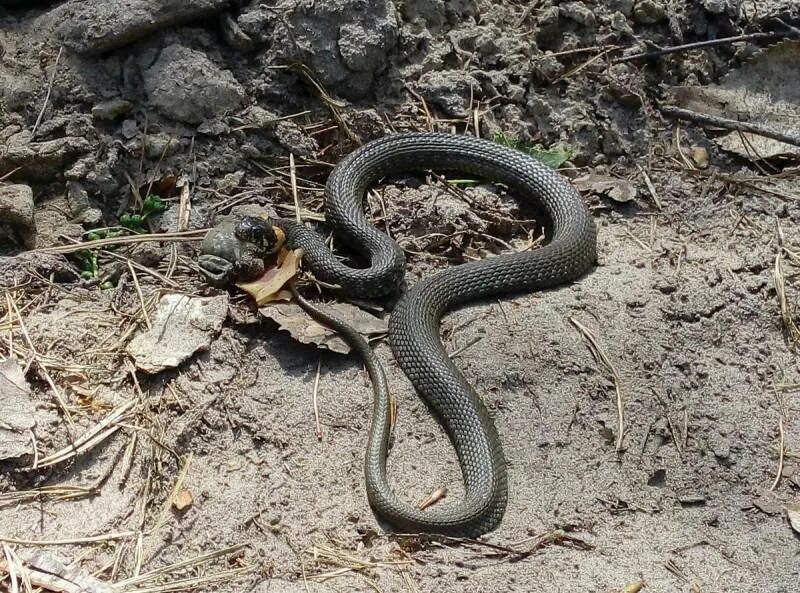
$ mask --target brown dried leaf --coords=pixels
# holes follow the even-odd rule
[[[286,283],[296,275],[299,269],[302,253],[298,250],[293,251],[285,251],[283,257],[276,266],[271,267],[259,278],[252,282],[236,284],[237,286],[252,296],[259,306],[277,300],[288,300],[287,293],[290,298],[288,291],[282,290]]]
[[[260,308],[260,313],[266,317],[273,320],[284,330],[301,343],[311,344],[344,354],[350,353],[351,348],[336,332],[317,322],[295,303],[274,303],[269,306]],[[388,330],[388,321],[379,318],[353,305],[346,303],[335,303],[328,305],[316,305],[321,309],[330,311],[334,315],[367,337],[386,334]]]
[[[586,191],[600,195],[604,195],[616,202],[621,203],[629,202],[635,198],[637,193],[636,189],[628,180],[606,175],[592,173],[576,179],[573,183],[579,191]]]

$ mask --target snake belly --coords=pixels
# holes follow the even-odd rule
[[[449,358],[440,338],[440,320],[447,310],[467,302],[512,292],[517,293],[549,288],[579,278],[596,262],[596,228],[577,191],[564,177],[520,151],[471,136],[431,133],[393,135],[365,144],[344,158],[333,170],[326,185],[325,217],[338,238],[367,259],[368,267],[351,268],[334,257],[319,234],[301,224],[283,219],[277,222],[285,230],[289,247],[304,249],[303,261],[319,280],[338,286],[343,294],[356,298],[382,297],[398,292],[405,266],[404,252],[394,241],[369,223],[364,212],[364,196],[371,186],[389,174],[435,169],[444,172],[456,172],[503,184],[515,194],[527,199],[543,213],[547,242],[540,249],[497,256],[448,268],[421,281],[401,296],[390,316],[389,337],[392,353],[418,393],[444,427],[458,456],[466,495],[456,504],[422,510],[398,498],[387,482],[386,461],[390,432],[390,402],[385,377],[365,339],[331,316],[322,320],[343,333],[365,360],[375,395],[365,463],[366,490],[372,509],[399,530],[475,538],[495,528],[503,518],[507,502],[506,462],[497,429],[480,397]],[[319,318],[319,312],[305,300],[300,305]]]

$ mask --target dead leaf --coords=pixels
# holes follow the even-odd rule
[[[634,199],[637,193],[636,189],[628,180],[606,175],[592,173],[574,180],[574,184],[579,191],[587,191],[595,194],[607,196],[614,201],[620,203],[625,203]]]
[[[800,504],[794,504],[786,507],[786,511],[789,522],[793,530],[800,536]]]
[[[173,505],[177,511],[183,511],[187,509],[192,506],[193,502],[193,498],[191,492],[187,489],[181,489],[176,495],[173,501]]]
[[[260,313],[266,317],[273,320],[284,330],[301,343],[316,345],[339,353],[346,354],[350,352],[351,348],[335,331],[319,323],[308,315],[297,303],[274,303],[269,306],[260,308]],[[329,305],[317,305],[320,309],[327,310],[344,322],[353,327],[364,336],[385,335],[388,331],[388,321],[379,318],[353,305],[345,303],[334,303]]]
[[[251,295],[259,306],[277,300],[288,300],[292,297],[288,290],[282,290],[286,283],[294,277],[298,272],[303,251],[299,250],[288,251],[283,250],[278,264],[266,270],[264,274],[255,281],[237,284],[238,287]]]
[[[161,297],[151,321],[151,328],[135,336],[126,349],[133,357],[137,368],[153,373],[178,366],[197,351],[208,349],[212,339],[218,334],[227,315],[228,307],[228,294],[212,297],[191,297],[181,294],[168,294]]]
[[[792,40],[779,43],[760,51],[740,67],[726,75],[719,84],[700,86],[675,86],[669,88],[676,106],[700,113],[761,125],[776,130],[795,129],[800,118],[800,78],[786,74],[800,70],[800,41]],[[797,159],[800,155],[799,147],[761,136],[733,131],[713,140],[723,149],[753,160],[780,157]]]

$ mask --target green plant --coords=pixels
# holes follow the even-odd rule
[[[162,213],[166,210],[166,205],[162,199],[156,195],[148,195],[144,201],[140,213],[127,213],[120,216],[120,225],[136,233],[142,233],[147,231],[145,224],[150,215]]]
[[[527,154],[551,168],[556,169],[566,162],[572,155],[571,150],[553,149],[546,149],[539,145],[529,145],[518,139],[503,133],[497,133],[493,139],[496,143],[513,148]]]

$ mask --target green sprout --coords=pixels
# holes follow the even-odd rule
[[[147,220],[151,215],[161,213],[165,211],[167,207],[161,197],[156,195],[148,195],[144,201],[140,213],[127,213],[120,216],[120,225],[136,233],[142,233],[147,231],[145,224]]]

